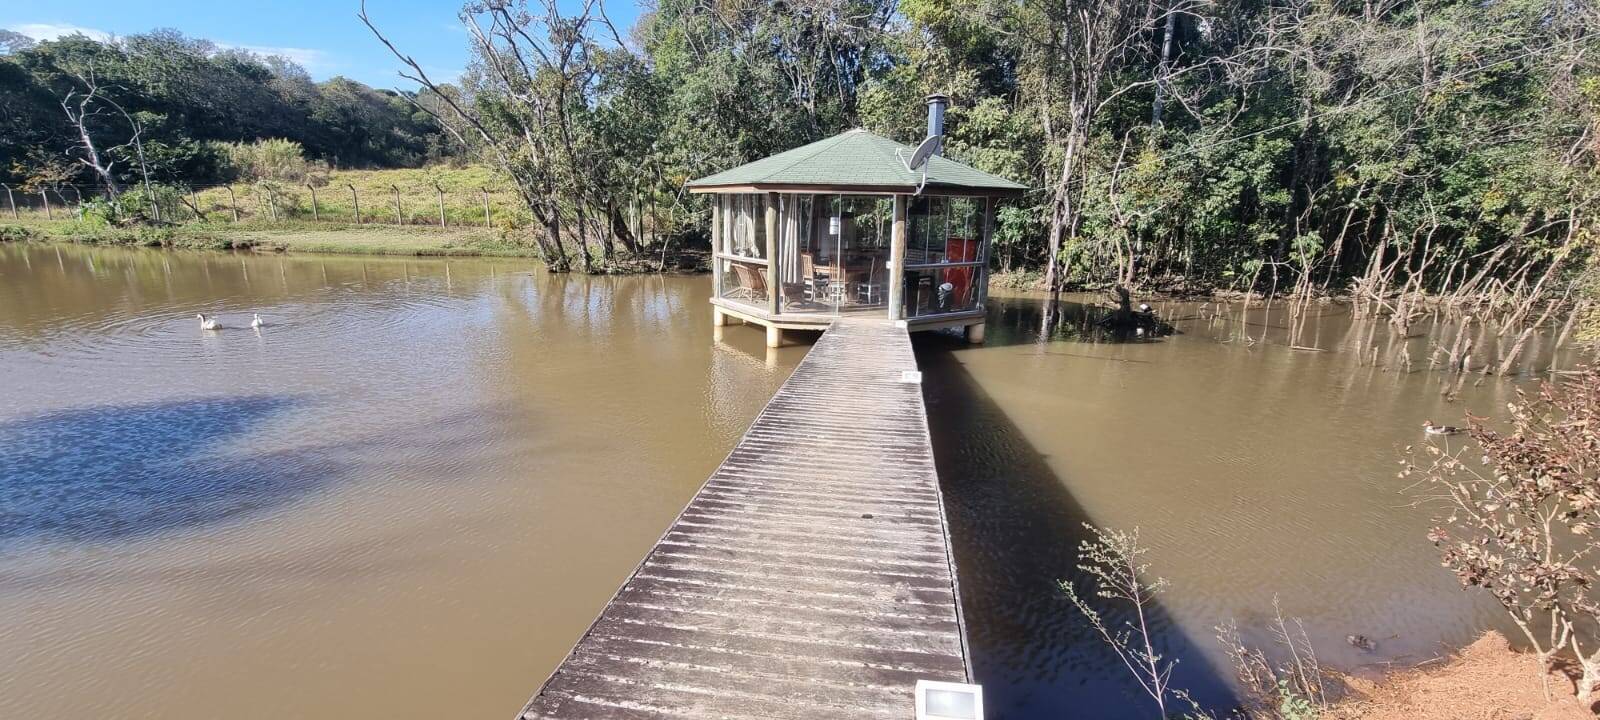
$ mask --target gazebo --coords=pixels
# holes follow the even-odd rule
[[[687,183],[691,192],[712,194],[713,320],[718,329],[734,320],[766,326],[768,346],[781,346],[784,330],[823,330],[838,317],[876,317],[898,322],[911,331],[962,327],[969,342],[983,342],[988,259],[997,199],[1021,194],[1026,187],[934,154],[918,164],[915,149],[860,128]],[[929,96],[929,138],[941,137],[945,96]]]

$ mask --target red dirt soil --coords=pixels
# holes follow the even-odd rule
[[[1490,631],[1459,653],[1438,664],[1394,672],[1376,682],[1352,678],[1344,679],[1352,693],[1322,717],[1332,720],[1593,720],[1595,715],[1584,711],[1576,701],[1573,679],[1554,671],[1543,684],[1536,657],[1513,650],[1504,636]]]

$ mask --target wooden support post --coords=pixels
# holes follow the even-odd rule
[[[401,203],[399,191],[397,185],[391,184],[395,208],[396,225],[404,224],[403,219]]]
[[[782,293],[779,278],[779,263],[777,255],[778,239],[778,213],[779,195],[775,193],[767,193],[765,219],[765,252],[766,258],[767,310],[770,315],[776,315],[780,313]],[[770,343],[781,342],[781,330],[769,326],[768,333],[769,346],[776,347]]]
[[[985,203],[980,246],[978,256],[982,263],[974,274],[974,282],[976,286],[976,301],[975,306],[979,309],[987,309],[987,300],[991,249],[997,205],[997,200],[993,197],[987,197]],[[982,343],[980,330],[978,343]]]
[[[491,229],[491,213],[488,189],[484,188],[480,188],[482,195],[484,214],[484,225],[485,229]]]
[[[236,200],[236,196],[230,184],[224,186],[230,198],[230,204],[232,219],[235,223],[239,222],[239,213]]]
[[[722,219],[724,214],[721,210],[723,195],[714,193],[711,197],[712,201],[711,232],[713,283],[713,297],[721,297],[723,284],[723,261],[717,256],[723,252],[724,234]],[[721,315],[719,310],[719,320]]]
[[[907,249],[907,195],[895,194],[893,205],[893,218],[888,275],[888,317],[892,320],[904,320],[904,272]]]
[[[47,218],[47,220],[53,220],[53,213],[45,191],[40,192]]]
[[[436,181],[433,183],[437,193],[440,224],[441,228],[446,227],[445,203],[444,202],[445,194],[441,186]]]
[[[275,190],[270,186],[265,186],[268,196],[269,213],[271,218],[275,223],[278,219],[276,208],[276,203]]]
[[[728,323],[728,318],[726,314],[721,308],[713,307],[713,327],[725,327]]]
[[[766,346],[769,348],[777,348],[782,346],[783,340],[783,329],[769,324],[766,328]]]
[[[317,194],[315,186],[308,182],[306,185],[310,193],[311,197],[314,222],[320,220],[320,214]]]
[[[347,186],[350,190],[352,194],[352,200],[355,220],[358,225],[362,224],[362,220],[359,208],[359,197],[358,192],[353,184],[347,184]]]
[[[18,219],[18,212],[15,205],[12,188],[8,185],[0,185],[0,187],[4,187],[6,192],[11,215],[14,219]]]

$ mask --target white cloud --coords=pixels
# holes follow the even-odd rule
[[[331,69],[335,64],[329,54],[323,50],[306,48],[241,45],[232,45],[224,43],[216,43],[219,48],[242,50],[257,55],[282,57],[299,65],[308,71],[313,73]]]
[[[282,57],[297,64],[313,74],[325,74],[335,69],[338,64],[327,51],[311,48],[241,45],[212,41],[216,48],[224,50],[242,50],[256,55]],[[24,23],[11,25],[4,28],[39,41],[53,40],[76,34],[82,34],[96,41],[105,42],[113,38],[113,34],[101,30],[62,23]]]
[[[38,41],[54,40],[75,34],[81,34],[97,41],[104,42],[112,38],[112,34],[100,30],[67,24],[41,23],[26,23],[7,26],[6,29],[13,31]]]

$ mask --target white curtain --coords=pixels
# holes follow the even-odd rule
[[[781,281],[787,283],[800,283],[799,252],[801,241],[801,213],[808,211],[807,203],[801,202],[803,196],[784,194],[780,196],[779,268]]]
[[[743,257],[759,257],[762,253],[762,249],[756,241],[755,234],[755,223],[764,221],[759,217],[758,196],[743,194],[730,197],[732,223],[729,246],[731,255]]]

